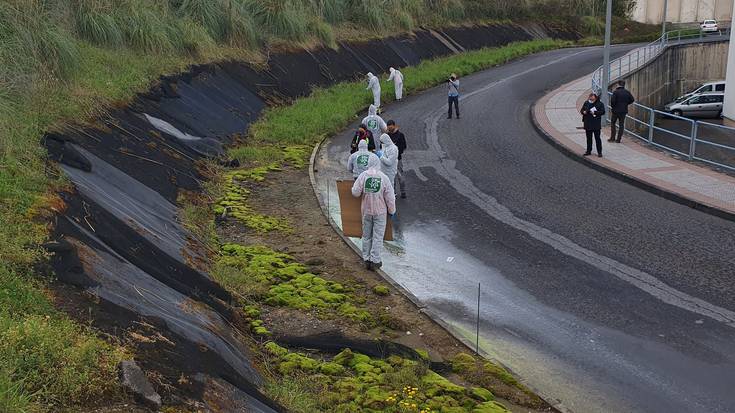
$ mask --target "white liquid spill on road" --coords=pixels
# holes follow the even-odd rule
[[[666,303],[708,317],[735,329],[735,312],[718,306],[675,289],[649,274],[594,252],[577,244],[565,237],[533,223],[515,216],[512,211],[498,202],[495,198],[484,193],[456,168],[456,162],[450,159],[440,145],[438,131],[439,120],[444,114],[444,108],[440,108],[429,114],[425,120],[427,143],[430,149],[417,157],[421,162],[407,162],[405,170],[412,169],[421,177],[420,167],[432,167],[449,182],[453,188],[495,219],[525,233],[565,254],[611,274]],[[459,99],[464,100],[489,91],[496,86],[585,52],[581,51],[548,62],[543,65],[520,72],[464,95]]]
[[[668,369],[645,362],[651,360],[671,359],[670,367],[682,364],[704,371],[711,366],[674,351],[661,344],[641,339],[588,322],[544,304],[506,278],[495,269],[457,248],[451,240],[456,234],[440,223],[413,224],[403,234],[405,244],[422,248],[407,248],[404,255],[385,254],[383,258],[392,278],[416,296],[433,314],[447,322],[455,334],[475,343],[476,302],[478,283],[481,283],[480,348],[494,359],[501,360],[524,378],[529,386],[547,395],[547,401],[562,400],[564,405],[556,405],[558,409],[595,413],[639,411],[631,397],[634,388],[656,396],[651,404],[697,405],[698,401],[687,401],[682,386],[692,390],[698,386],[697,377],[688,383],[672,383]],[[454,262],[449,264],[439,250],[455,257]]]
[[[184,132],[180,131],[179,129],[167,122],[147,114],[143,114],[146,118],[151,124],[153,126],[160,131],[166,133],[179,139],[185,141],[197,141],[203,139],[200,137],[194,136]]]

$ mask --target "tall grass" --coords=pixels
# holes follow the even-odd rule
[[[77,33],[84,39],[96,44],[111,46],[118,46],[122,44],[123,40],[123,33],[113,14],[114,10],[110,1],[95,1],[83,0],[78,2],[77,9],[75,13],[75,24]]]
[[[249,8],[252,12],[260,27],[265,28],[271,35],[288,40],[303,40],[307,34],[307,27],[309,16],[304,6],[301,2],[293,0],[245,0]]]
[[[161,54],[172,51],[174,43],[171,37],[172,32],[169,21],[166,20],[156,8],[151,6],[146,0],[123,0],[121,7],[118,11],[117,16],[117,20],[122,28],[126,43],[136,49],[151,53]]]

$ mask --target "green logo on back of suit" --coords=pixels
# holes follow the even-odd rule
[[[369,155],[359,155],[356,162],[358,166],[367,167],[368,165]]]
[[[367,124],[367,125],[369,129],[373,130],[377,129],[378,124],[377,120],[373,119],[370,119]]]
[[[365,192],[372,193],[376,193],[380,191],[381,187],[381,178],[379,177],[368,177],[365,182]]]

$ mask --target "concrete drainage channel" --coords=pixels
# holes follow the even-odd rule
[[[51,159],[58,162],[73,184],[73,188],[59,194],[65,203],[55,220],[53,239],[47,246],[52,253],[51,263],[59,280],[97,297],[107,320],[114,320],[115,329],[145,322],[175,341],[176,355],[164,359],[198,381],[200,400],[211,400],[212,394],[227,395],[230,404],[208,406],[223,411],[275,412],[284,410],[259,391],[264,381],[252,364],[252,355],[232,321],[236,318],[236,310],[230,306],[233,297],[200,269],[207,258],[202,245],[180,224],[176,202],[180,191],[200,191],[203,178],[197,171],[196,162],[206,158],[225,156],[223,148],[247,128],[271,102],[282,102],[308,94],[312,87],[354,79],[369,71],[383,73],[391,66],[401,67],[459,51],[495,46],[542,37],[576,38],[574,33],[538,25],[493,25],[453,28],[442,31],[419,30],[413,34],[360,43],[340,44],[339,50],[323,49],[270,55],[266,70],[231,62],[193,67],[187,73],[162,78],[157,86],[135,98],[127,107],[110,109],[107,116],[89,124],[68,126],[63,133],[47,134],[43,140]],[[145,360],[139,361],[143,370],[154,370],[161,366]]]

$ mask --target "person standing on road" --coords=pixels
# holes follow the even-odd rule
[[[452,106],[454,105],[456,115],[457,119],[460,119],[459,104],[459,88],[460,84],[456,74],[452,73],[448,81],[448,119],[452,119]]]
[[[367,74],[368,84],[366,90],[372,91],[374,103],[372,104],[379,110],[381,103],[381,88],[379,79],[370,72]]]
[[[384,235],[388,217],[392,218],[396,211],[394,190],[387,176],[379,170],[380,161],[374,157],[369,157],[367,170],[359,175],[351,190],[353,197],[362,197],[361,207],[362,221],[362,256],[368,270],[378,269],[382,266],[381,253]]]
[[[607,142],[615,142],[620,143],[625,129],[625,121],[628,111],[628,106],[636,101],[633,96],[625,87],[625,81],[620,80],[616,89],[612,94],[610,102],[611,110],[611,135]],[[616,136],[616,122],[618,124],[617,137]]]
[[[361,123],[364,124],[371,133],[374,138],[380,137],[387,129],[387,126],[384,120],[377,113],[377,107],[374,105],[370,105],[369,108],[368,115],[363,119]],[[375,144],[376,149],[380,149],[380,143]]]
[[[400,186],[402,199],[406,199],[406,193],[405,178],[403,175],[403,169],[402,156],[407,147],[406,143],[405,136],[399,129],[399,127],[394,120],[389,120],[387,123],[389,136],[398,149],[398,158],[396,178],[394,184],[394,188],[397,192],[396,182]]]
[[[349,171],[353,173],[353,179],[357,179],[360,174],[368,169],[369,161],[372,157],[377,159],[376,155],[368,150],[368,144],[366,140],[360,140],[358,144],[358,150],[350,155],[347,167]]]
[[[394,81],[395,95],[397,101],[401,101],[403,94],[403,82],[404,78],[402,72],[391,67],[389,69],[390,75],[387,81]]]
[[[582,117],[585,133],[586,133],[587,149],[583,156],[590,156],[592,149],[592,139],[594,135],[598,157],[602,157],[601,126],[601,120],[605,113],[605,106],[598,100],[598,96],[594,93],[591,93],[583,105],[580,111]]]
[[[382,134],[380,139],[381,145],[381,150],[377,154],[381,163],[381,171],[387,175],[391,184],[395,188],[395,179],[397,172],[399,150],[388,134]]]

